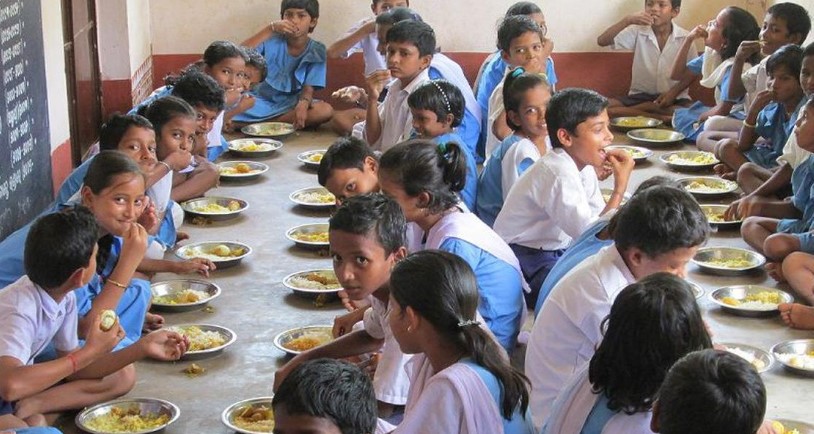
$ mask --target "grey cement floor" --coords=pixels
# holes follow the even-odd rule
[[[325,148],[337,137],[325,129],[315,132],[302,132],[284,139],[285,146],[271,158],[259,160],[269,165],[271,169],[257,181],[249,184],[224,184],[208,193],[209,196],[228,196],[247,200],[251,207],[238,219],[202,227],[185,223],[183,229],[191,235],[191,242],[215,240],[239,241],[250,245],[255,252],[237,267],[214,272],[210,279],[222,287],[223,294],[211,303],[215,312],[164,313],[166,324],[203,323],[222,325],[236,331],[237,341],[220,355],[194,361],[208,371],[202,376],[190,378],[181,372],[192,362],[162,363],[149,360],[137,363],[138,381],[128,397],[155,397],[171,401],[181,408],[180,419],[166,430],[167,434],[190,433],[226,433],[230,431],[220,422],[221,411],[234,402],[248,398],[270,395],[274,371],[287,360],[286,355],[271,344],[275,335],[293,327],[331,323],[333,318],[344,311],[338,302],[315,308],[313,302],[294,295],[282,285],[282,279],[290,273],[311,268],[331,267],[330,257],[296,248],[284,235],[288,228],[305,223],[326,222],[329,213],[304,210],[289,201],[288,196],[294,190],[317,185],[315,172],[302,166],[295,157],[302,151]],[[814,333],[787,329],[778,317],[759,319],[735,317],[720,311],[705,295],[699,302],[718,342],[743,343],[768,350],[776,343],[791,339],[814,337]],[[814,380],[787,373],[778,363],[763,377],[769,392],[768,417],[814,422],[810,397],[814,396]],[[688,265],[689,279],[703,287],[707,293],[720,286],[739,284],[764,284],[775,287],[775,282],[764,273],[745,277],[718,277],[701,274],[695,266]],[[655,149],[655,156],[635,168],[629,191],[651,175],[666,174],[677,177],[685,175],[669,171],[657,158],[663,152],[683,147]],[[713,234],[708,244],[746,247],[737,230]],[[71,421],[64,421],[61,427],[66,433],[78,432]],[[522,365],[523,352],[521,347],[514,360]],[[158,275],[155,281],[170,279],[173,275]],[[623,143],[629,139],[618,134],[616,142]],[[720,201],[727,204],[733,196]]]

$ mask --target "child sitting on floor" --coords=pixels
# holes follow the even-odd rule
[[[767,170],[775,167],[798,116],[800,109],[805,102],[804,93],[800,83],[800,72],[803,55],[801,46],[790,44],[775,51],[769,58],[766,64],[766,69],[769,76],[769,89],[758,93],[751,105],[744,120],[738,140],[724,139],[716,145],[715,153],[721,163],[715,167],[716,173],[727,179],[734,179],[736,173],[742,165],[750,161]]]
[[[528,305],[534,306],[543,280],[573,239],[578,237],[596,218],[620,206],[634,163],[629,154],[618,149],[608,150],[603,149],[614,139],[609,129],[606,99],[593,91],[572,88],[559,92],[552,97],[545,113],[548,134],[554,150],[544,155],[520,177],[508,193],[503,207],[495,220],[494,229],[512,249],[520,262],[524,276],[532,291],[527,300]],[[597,175],[599,171],[604,172],[603,177],[614,175],[614,190],[608,202],[604,203]]]
[[[543,304],[533,326],[526,354],[525,366],[535,367],[526,371],[532,383],[531,409],[536,426],[541,426],[549,416],[552,403],[571,375],[594,355],[594,350],[601,340],[601,323],[622,288],[656,272],[668,272],[684,278],[686,264],[693,258],[699,246],[705,242],[710,229],[703,212],[693,197],[685,191],[667,186],[655,186],[640,192],[617,212],[612,245],[605,247],[596,254],[586,259],[559,281]]]
[[[435,250],[427,250],[412,254],[394,266],[390,283],[390,305],[389,324],[402,351],[407,354],[415,354],[407,366],[411,384],[404,419],[392,433],[399,434],[435,432],[442,433],[477,434],[485,433],[530,434],[534,432],[528,412],[528,381],[522,373],[513,367],[494,339],[482,325],[477,316],[481,291],[472,270],[463,259],[454,254]]]
[[[477,167],[474,156],[466,146],[464,140],[456,133],[456,127],[460,126],[464,115],[465,101],[461,90],[446,80],[431,80],[420,85],[408,98],[408,105],[410,109],[414,131],[418,138],[432,140],[440,146],[450,142],[459,143],[466,155],[467,165],[466,182],[464,188],[460,193],[461,199],[469,210],[474,210],[477,193]]]
[[[792,252],[799,251],[814,253],[814,232],[812,232],[814,221],[814,159],[810,156],[792,173],[792,185],[793,195],[791,201],[783,201],[766,207],[766,211],[774,215],[798,216],[798,218],[789,218],[779,219],[768,217],[748,217],[743,223],[741,230],[742,237],[751,247],[764,254],[772,261],[766,268],[774,273],[774,277],[781,281],[785,280],[785,275],[778,265]],[[798,145],[809,152],[814,151],[814,99],[809,99],[802,109],[795,132]]]
[[[254,106],[255,101],[251,91],[255,89],[260,83],[264,82],[268,74],[268,67],[264,57],[257,52],[254,48],[242,47],[245,53],[247,58],[244,72],[241,77],[241,82],[231,93],[227,93],[227,106],[224,110],[223,131],[232,131],[234,128],[231,121],[233,117],[246,111]],[[231,96],[232,100],[230,105],[229,101]]]
[[[326,151],[321,160],[317,175],[318,183],[335,195],[338,205],[350,197],[379,191],[378,178],[378,161],[374,152],[363,140],[353,137],[340,137]]]
[[[550,149],[547,127],[545,121],[546,108],[551,96],[548,84],[544,75],[535,73],[527,74],[522,67],[518,67],[507,75],[503,89],[504,110],[507,114],[507,121],[514,133],[506,138],[489,158],[491,163],[485,166],[479,179],[479,183],[476,213],[488,226],[492,227],[508,193],[519,177],[535,162]]]
[[[542,434],[649,434],[653,403],[668,370],[678,359],[693,351],[712,348],[712,343],[691,288],[685,281],[668,273],[656,273],[628,286],[621,291],[611,307],[610,314],[602,321],[603,337],[588,365],[580,368],[561,392],[554,403],[551,414],[542,430]]]
[[[686,108],[675,109],[672,119],[674,129],[684,134],[687,141],[695,142],[699,134],[704,128],[704,122],[711,116],[719,115],[737,118],[736,122],[743,119],[742,98],[734,99],[727,94],[733,58],[741,42],[745,40],[752,40],[758,38],[759,28],[755,19],[749,12],[741,8],[733,6],[724,9],[705,26],[701,25],[696,26],[685,39],[676,57],[671,73],[671,80],[682,80],[690,74],[694,77],[701,77],[701,85],[708,88],[715,88],[715,107],[709,108],[699,101]],[[696,39],[704,38],[706,47],[704,54],[688,62],[685,60]],[[752,64],[757,62],[752,58]]]
[[[305,361],[324,357],[342,358],[383,350],[372,379],[379,404],[379,417],[389,418],[395,409],[399,414],[407,399],[409,384],[403,365],[410,359],[400,351],[387,322],[387,316],[391,311],[388,284],[392,267],[406,255],[405,240],[405,219],[397,203],[379,193],[373,193],[350,198],[339,207],[329,221],[330,247],[335,273],[339,282],[351,300],[368,302],[372,308],[367,310],[359,309],[345,316],[336,318],[334,330],[340,337],[330,343],[299,354],[275,373],[275,384],[279,385],[294,369]],[[351,331],[351,326],[359,321],[363,321],[364,329]]]
[[[333,111],[330,105],[322,101],[314,101],[313,96],[314,91],[323,88],[326,82],[326,59],[325,46],[309,37],[316,27],[319,16],[319,4],[317,0],[283,0],[280,7],[281,20],[273,22],[258,33],[245,41],[243,45],[254,47],[266,59],[269,73],[264,82],[254,91],[255,103],[252,108],[232,119],[237,123],[248,123],[269,120],[292,123],[296,129],[316,127],[330,120]]]
[[[611,117],[624,116],[650,116],[669,121],[675,108],[690,104],[687,89],[693,80],[692,75],[688,74],[679,80],[671,80],[671,70],[688,32],[673,21],[679,14],[682,0],[644,0],[644,11],[629,15],[607,29],[597,38],[597,44],[602,47],[613,45],[616,50],[633,50],[633,59],[631,85],[628,95],[619,99],[610,99],[608,112]],[[680,62],[686,63],[698,56],[694,49],[685,53]]]
[[[133,345],[119,352],[109,353],[126,335],[118,322],[107,328],[101,328],[101,314],[93,315],[82,348],[77,336],[77,301],[74,290],[88,284],[96,272],[97,239],[100,229],[93,214],[82,206],[43,216],[32,225],[25,242],[25,275],[0,292],[0,429],[16,428],[47,423],[44,415],[66,410],[79,409],[123,395],[133,387],[135,380],[131,363],[146,356],[162,360],[177,360],[186,350],[188,342],[176,332],[161,331],[150,334]],[[39,363],[33,361],[52,341],[57,353],[56,359]]]
[[[659,398],[654,404],[651,428],[653,432],[664,434],[704,434],[716,432],[725,432],[729,434],[755,434],[761,425],[767,402],[766,390],[760,375],[749,363],[740,356],[724,351],[707,349],[689,354],[677,362],[668,372],[659,392]]]
[[[361,433],[372,434],[377,426],[375,394],[373,386],[368,376],[357,367],[349,363],[330,359],[319,359],[306,362],[294,369],[279,386],[272,400],[272,407],[274,414],[274,432],[278,434],[292,434],[305,432],[315,434]]]

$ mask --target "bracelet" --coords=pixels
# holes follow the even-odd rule
[[[173,170],[171,166],[167,163],[164,161],[158,161],[157,164],[160,164],[166,167],[168,171],[169,172],[173,172]]]
[[[72,369],[72,373],[76,373],[77,371],[77,363],[75,357],[76,356],[72,353],[71,353],[66,356],[67,358],[71,363]]]
[[[755,129],[757,125],[756,124],[752,124],[748,123],[746,119],[744,119],[742,123],[744,127],[752,129]]]
[[[122,289],[126,289],[127,287],[127,285],[125,285],[119,282],[109,278],[106,281],[106,283],[109,283]]]

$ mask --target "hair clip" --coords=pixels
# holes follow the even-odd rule
[[[518,67],[513,70],[512,70],[510,75],[511,75],[512,78],[516,78],[527,71],[522,67]]]
[[[451,107],[450,102],[446,94],[440,86],[437,81],[433,80],[431,82],[438,90],[443,98],[446,105],[447,113],[451,113]]]
[[[474,326],[479,326],[480,322],[476,320],[463,320],[457,323],[459,328],[464,328]]]
[[[447,153],[447,143],[445,142],[443,143],[439,143],[437,148],[438,148],[439,153],[443,156]]]

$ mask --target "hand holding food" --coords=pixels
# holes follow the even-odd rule
[[[164,329],[152,332],[143,337],[138,342],[142,347],[145,356],[158,360],[167,361],[179,360],[190,348],[190,340],[186,337],[174,331]]]
[[[645,11],[641,11],[641,12],[634,14],[629,15],[626,19],[628,26],[633,25],[640,25],[649,26],[654,23],[654,17]]]
[[[387,83],[389,83],[392,77],[389,70],[376,70],[365,78],[368,96],[368,101],[376,103],[380,95]]]
[[[340,89],[332,93],[332,98],[340,100],[342,102],[354,104],[359,103],[366,99],[367,95],[364,89],[356,86],[348,86]]]
[[[707,26],[705,25],[698,25],[689,33],[688,38],[691,39],[706,38],[708,35]]]
[[[760,52],[762,45],[760,41],[750,41],[746,40],[742,41],[737,50],[735,56],[736,60],[743,61],[749,58],[754,54]]]

